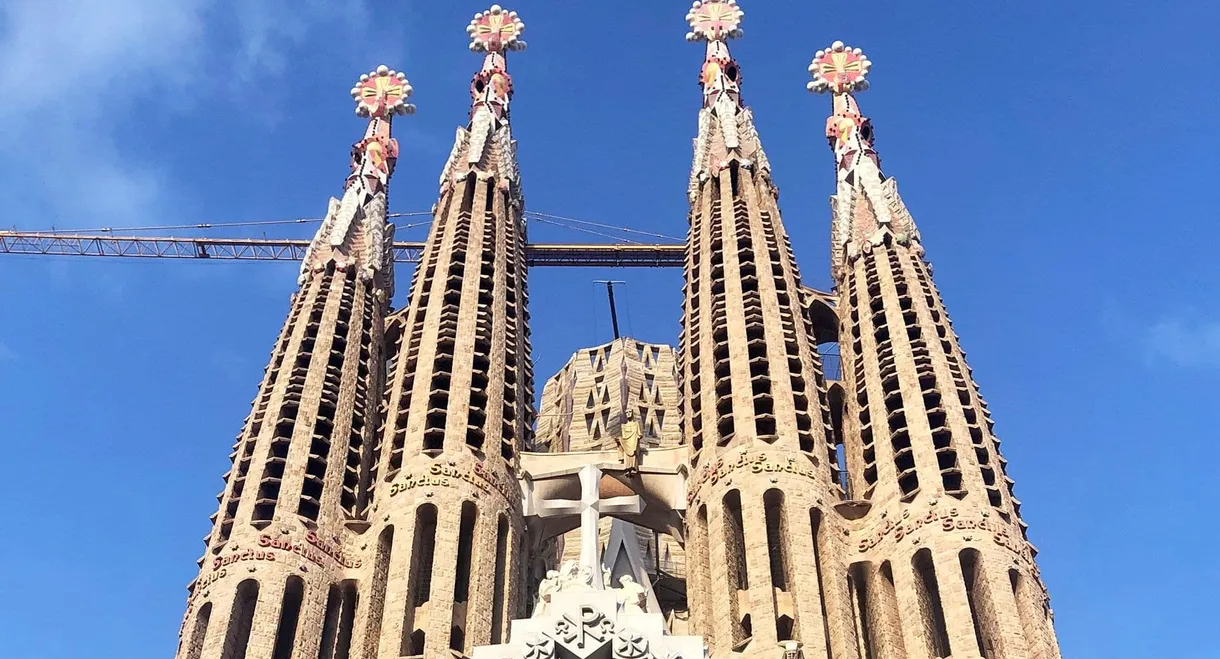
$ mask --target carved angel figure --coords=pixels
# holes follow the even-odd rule
[[[538,600],[534,610],[533,617],[539,617],[546,614],[551,601],[552,595],[560,590],[560,573],[555,570],[548,570],[545,577],[540,583],[538,590]]]
[[[647,607],[646,590],[642,585],[635,581],[632,575],[622,575],[619,580],[620,586],[616,591],[617,598],[622,613],[645,613]]]

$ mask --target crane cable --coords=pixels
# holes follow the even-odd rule
[[[533,211],[524,211],[527,218],[540,220],[547,219],[568,222],[575,224],[589,226],[617,231],[625,233],[641,235],[675,241],[676,242],[683,242],[684,238],[677,238],[669,235],[637,230],[600,223],[581,220],[568,217]]]

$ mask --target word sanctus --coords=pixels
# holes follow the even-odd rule
[[[338,549],[321,545],[316,536],[309,542],[309,536],[315,535],[311,531],[307,535],[308,544],[286,537],[282,538],[264,534],[259,536],[258,541],[259,546],[294,554],[301,556],[310,562],[321,567],[329,567],[326,559],[330,558],[344,567],[351,568],[361,567],[362,561],[347,555]]]
[[[706,483],[714,484],[740,470],[747,469],[753,474],[770,473],[784,473],[793,474],[811,480],[817,480],[817,473],[813,466],[795,457],[780,459],[764,453],[751,454],[743,452],[738,455],[736,460],[727,462],[723,459],[719,459],[713,464],[707,465],[700,470],[688,493],[688,503],[692,503],[700,488]]]
[[[508,501],[514,508],[520,505],[521,497],[520,490],[515,480],[508,479],[486,469],[481,462],[474,462],[472,470],[452,465],[432,464],[424,474],[417,476],[409,474],[391,486],[390,495],[394,496],[406,491],[422,487],[438,486],[443,487],[453,487],[456,482],[466,482],[487,493],[495,492]]]
[[[260,561],[275,562],[276,558],[274,552],[252,549],[247,549],[226,555],[217,557],[212,561],[212,566],[214,570],[240,562],[249,561]]]

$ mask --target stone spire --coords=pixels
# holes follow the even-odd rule
[[[836,42],[813,59],[809,90],[833,95],[833,112],[825,127],[836,160],[837,190],[833,197],[832,270],[839,295],[840,351],[843,362],[843,420],[850,498],[855,499],[850,580],[857,605],[862,646],[881,659],[916,657],[997,657],[1003,659],[1054,659],[1059,656],[1046,593],[1029,544],[991,419],[932,278],[916,226],[898,194],[895,181],[881,174],[870,122],[860,112],[853,93],[866,88],[871,63],[860,50]]]
[[[806,87],[816,93],[831,93],[833,100],[833,112],[826,122],[826,136],[834,153],[837,173],[837,193],[832,199],[832,272],[837,282],[846,263],[858,257],[865,244],[879,244],[887,235],[904,244],[913,241],[918,251],[919,233],[910,215],[898,194],[896,181],[888,178],[881,172],[879,159],[873,145],[874,137],[871,121],[861,114],[853,92],[868,89],[867,75],[872,64],[859,48],[851,48],[838,40],[829,49],[818,51],[808,70],[814,78]]]
[[[454,147],[441,176],[439,194],[421,262],[415,272],[407,308],[391,317],[385,330],[390,362],[375,456],[373,530],[377,538],[368,592],[358,618],[369,621],[353,642],[367,656],[445,656],[469,653],[473,646],[499,643],[506,637],[508,623],[521,613],[523,516],[521,494],[517,481],[519,452],[530,443],[534,414],[527,303],[523,202],[509,115],[514,84],[507,70],[507,53],[524,48],[520,35],[525,26],[517,15],[496,5],[476,15],[468,27],[472,51],[484,54],[483,65],[471,81],[472,107],[468,124],[458,129]]]
[[[384,381],[383,330],[393,279],[389,250],[393,227],[386,223],[386,187],[397,156],[397,144],[390,136],[391,117],[414,111],[406,101],[412,91],[404,76],[383,66],[362,77],[352,92],[359,114],[370,119],[364,139],[352,147],[352,169],[342,200],[331,199],[326,219],[308,249],[289,315],[276,343],[254,406],[236,443],[199,577],[192,583],[178,656],[182,659],[221,659],[238,656],[254,659],[294,656],[343,657],[352,633],[356,581],[363,564],[357,544],[358,534],[367,528],[376,396]]]
[[[714,177],[733,162],[748,168],[754,168],[769,180],[770,168],[754,125],[752,111],[744,106],[741,95],[741,68],[729,53],[728,40],[742,37],[743,32],[740,26],[744,13],[733,0],[710,0],[706,2],[696,2],[686,17],[692,29],[685,38],[692,42],[706,42],[706,58],[700,74],[700,84],[703,90],[703,106],[699,115],[699,129],[695,144],[694,157],[688,194],[693,202],[700,183]]]
[[[342,200],[331,199],[326,217],[305,253],[299,281],[303,285],[310,272],[324,271],[331,263],[340,271],[355,267],[364,281],[376,279],[387,295],[393,296],[393,284],[391,249],[393,227],[386,224],[386,201],[387,187],[398,157],[398,142],[390,136],[392,116],[414,114],[415,106],[406,102],[413,90],[403,73],[394,71],[383,65],[363,76],[350,92],[357,105],[356,115],[370,119],[364,139],[352,146],[351,171]]]
[[[846,548],[830,508],[842,498],[829,407],[813,326],[802,314],[801,279],[777,203],[777,195],[751,113],[741,102],[741,69],[729,52],[727,40],[740,36],[743,13],[734,0],[697,1],[686,17],[692,29],[686,38],[707,43],[700,79],[703,95],[689,189],[691,203],[679,369],[683,399],[683,433],[693,452],[687,514],[688,595],[695,632],[706,636],[715,657],[742,650],[747,656],[774,656],[783,643],[804,642],[808,656],[840,655],[854,637],[844,575],[835,561]]]

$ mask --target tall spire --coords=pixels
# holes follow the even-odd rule
[[[836,41],[829,49],[818,51],[809,67],[813,80],[806,85],[814,93],[831,93],[833,100],[833,113],[826,121],[826,134],[836,158],[837,191],[832,200],[832,274],[838,283],[845,265],[859,256],[861,250],[880,243],[888,233],[899,243],[915,242],[918,250],[919,233],[897,190],[897,182],[883,175],[873,143],[874,135],[871,123],[860,111],[854,92],[869,89],[868,76],[872,63],[861,50]]]
[[[516,146],[509,129],[510,105],[513,94],[513,80],[507,69],[507,51],[524,51],[527,43],[519,38],[526,26],[515,11],[506,11],[499,5],[494,5],[486,12],[477,13],[466,29],[472,40],[469,47],[472,52],[485,53],[482,69],[475,74],[471,84],[472,105],[469,124],[464,128],[458,128],[454,147],[441,175],[440,185],[443,193],[456,182],[463,181],[472,173],[484,178],[496,175],[499,185],[518,197],[519,174],[516,158]]]
[[[414,273],[409,306],[387,320],[388,369],[374,469],[373,530],[379,538],[370,586],[375,596],[364,600],[358,618],[372,621],[354,642],[369,657],[468,655],[472,647],[503,642],[510,621],[519,618],[524,559],[521,550],[524,527],[517,476],[518,453],[531,443],[534,416],[526,283],[525,228],[516,153],[509,123],[512,83],[505,56],[526,46],[519,38],[525,26],[516,14],[497,5],[475,15],[468,28],[472,51],[483,54],[483,64],[471,83],[472,108],[466,125],[457,129],[455,144],[440,179],[440,189],[421,263]]]
[[[776,192],[750,110],[741,102],[741,69],[729,52],[727,40],[741,36],[742,11],[734,0],[697,1],[686,17],[692,29],[686,38],[707,43],[700,79],[703,96],[689,190],[691,207],[679,367],[682,394],[684,439],[691,447],[692,475],[688,489],[688,564],[706,567],[691,572],[687,590],[695,630],[706,636],[714,656],[774,657],[782,644],[805,644],[806,656],[846,656],[853,633],[847,617],[826,614],[851,610],[845,589],[846,575],[835,563],[843,549],[832,507],[842,499],[832,421],[813,327],[803,316],[800,273],[778,207]]]
[[[391,249],[393,227],[386,224],[386,201],[387,187],[398,157],[398,142],[390,136],[393,116],[413,114],[416,106],[406,102],[413,90],[405,75],[382,65],[375,70],[361,76],[351,91],[357,115],[369,119],[364,139],[353,145],[351,156],[351,173],[346,182],[342,200],[331,199],[326,217],[306,252],[302,265],[299,283],[304,284],[310,272],[322,271],[332,262],[339,271],[356,266],[366,282],[381,274],[378,283],[388,296],[393,296],[393,285]]]
[[[837,190],[832,199],[832,269],[837,289],[843,375],[842,418],[850,497],[860,502],[856,517],[851,582],[858,604],[861,638],[877,657],[987,657],[1053,659],[1058,656],[1048,601],[1025,529],[990,416],[931,275],[916,227],[898,193],[895,181],[881,172],[869,120],[860,113],[854,93],[866,88],[871,63],[861,50],[837,42],[815,55],[809,90],[833,95],[833,113],[826,123],[826,134],[836,158]],[[943,531],[920,535],[922,525]]]
[[[270,360],[252,410],[237,441],[200,574],[191,587],[179,659],[220,659],[228,657],[346,656],[345,645],[355,629],[356,581],[362,577],[358,535],[368,528],[376,392],[384,381],[384,325],[394,277],[389,252],[393,227],[386,223],[386,187],[397,157],[397,144],[390,136],[390,118],[415,110],[406,101],[412,90],[404,75],[383,66],[365,75],[352,90],[358,114],[370,119],[364,138],[352,147],[351,170],[342,200],[330,199],[328,214],[306,252],[297,291]]]
[[[706,57],[699,76],[703,94],[703,106],[699,118],[699,130],[695,142],[695,151],[688,194],[693,201],[699,183],[715,176],[731,162],[737,162],[748,168],[756,166],[769,177],[769,165],[755,129],[751,110],[744,106],[741,95],[741,68],[731,55],[727,41],[744,35],[740,25],[745,13],[734,0],[695,1],[686,18],[692,30],[685,37],[692,42],[706,42]]]

